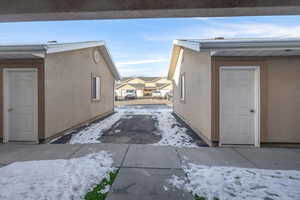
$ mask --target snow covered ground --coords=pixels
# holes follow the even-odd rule
[[[113,115],[103,120],[98,123],[93,124],[85,129],[74,135],[71,139],[69,143],[71,144],[84,143],[101,143],[101,141],[97,140],[102,135],[104,130],[108,129],[114,124],[121,118],[131,117],[129,115],[151,115],[156,117],[158,121],[158,128],[162,138],[159,142],[153,145],[170,145],[180,147],[197,147],[193,140],[190,136],[186,134],[187,129],[183,127],[177,126],[178,122],[176,120],[172,115],[172,110],[170,107],[154,108],[153,109],[142,106],[126,106],[122,107],[115,108],[116,113]]]
[[[294,200],[300,200],[300,171],[267,170],[261,169],[254,169],[230,167],[211,167],[192,164],[189,164],[184,170],[188,178],[180,178],[174,175],[168,182],[177,188],[186,190],[200,197],[204,197],[208,200],[214,200],[214,198],[218,198],[220,200]]]
[[[111,167],[113,161],[109,153],[103,151],[98,153],[88,155],[84,157],[76,158],[68,160],[49,160],[39,161],[17,162],[4,167],[0,168],[0,199],[3,200],[74,200],[84,199],[85,194],[96,185],[100,183],[105,178],[109,178],[109,173],[115,170],[115,169]]]

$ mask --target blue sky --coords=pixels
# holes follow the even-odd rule
[[[172,42],[174,39],[187,38],[192,38],[196,39],[205,38],[223,37],[228,38],[238,38],[277,37],[300,37],[300,16],[268,16],[264,17],[233,17],[227,18],[223,17],[217,18],[185,18],[163,19],[142,19],[120,20],[99,20],[77,21],[28,22],[18,23],[0,23],[0,43],[21,42],[21,43],[44,42],[55,40],[59,42],[69,42],[99,40],[105,40],[108,46],[114,60],[122,76],[166,76],[168,68],[170,55],[172,47]]]

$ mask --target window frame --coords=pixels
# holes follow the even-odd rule
[[[101,99],[101,78],[100,76],[92,75],[91,78],[91,100],[94,101],[100,101]]]
[[[186,95],[186,75],[187,74],[183,73],[181,74],[180,75],[180,100],[185,103]]]

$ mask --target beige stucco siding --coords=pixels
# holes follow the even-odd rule
[[[173,77],[174,91],[174,110],[176,114],[180,117],[194,129],[200,136],[204,137],[209,140],[211,139],[211,56],[207,53],[201,53],[186,49],[184,49],[182,63],[178,63]],[[185,101],[180,100],[180,87],[179,83],[180,75],[184,73],[185,74],[186,94]]]
[[[283,58],[269,59],[267,60],[268,72],[268,117],[267,122],[268,132],[266,136],[266,142],[277,142],[300,143],[300,58],[298,57],[289,58]]]
[[[51,54],[47,55],[45,59],[45,138],[49,137],[91,119],[109,112],[113,111],[113,95],[114,79],[103,57],[101,58],[99,63],[96,64],[93,59],[93,55],[94,47],[81,50]],[[91,101],[91,79],[92,75],[101,77],[101,94],[100,101]]]

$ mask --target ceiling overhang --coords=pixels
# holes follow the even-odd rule
[[[63,20],[103,19],[117,19],[140,18],[153,18],[176,17],[206,17],[229,16],[244,16],[267,15],[291,15],[300,13],[300,0],[290,0],[286,1],[280,0],[197,0],[25,0],[11,0],[9,1],[0,1],[0,22],[19,21]]]

